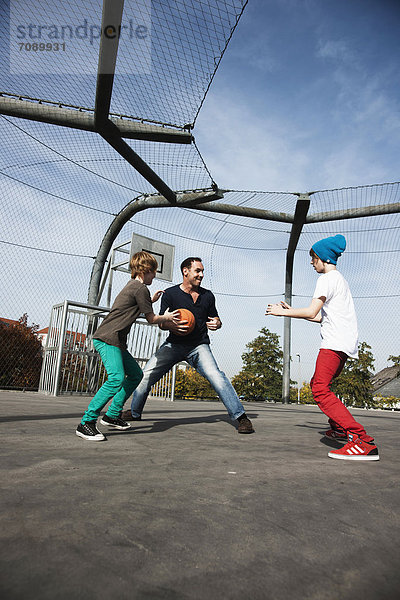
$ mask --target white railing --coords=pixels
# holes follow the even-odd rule
[[[93,395],[105,380],[106,374],[99,355],[93,347],[92,338],[94,332],[111,309],[67,300],[63,303],[53,306],[50,321],[45,347],[39,387],[39,393],[57,396],[62,394]],[[128,350],[142,368],[145,364],[167,337],[168,332],[160,330],[157,326],[148,324],[144,319],[139,318],[132,327],[128,340]],[[154,397],[174,400],[175,366],[152,389],[150,394]]]

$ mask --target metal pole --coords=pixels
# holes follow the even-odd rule
[[[342,210],[310,214],[306,220],[306,224],[313,223],[318,223],[328,221],[340,220],[374,216],[400,213],[400,202],[397,203],[387,204]]]
[[[176,371],[177,367],[175,364],[172,369],[172,375],[171,388],[171,392],[170,401],[173,402],[175,397],[175,393],[176,375]]]
[[[153,170],[121,137],[118,129],[110,120],[105,123],[101,123],[99,127],[99,134],[132,166],[163,196],[171,203],[175,204],[177,199],[176,194]]]
[[[77,109],[72,107],[68,108],[64,106],[34,102],[19,99],[0,96],[0,114],[14,116],[20,118],[53,124],[64,127],[93,132],[98,132],[98,127],[95,123],[94,113],[92,109],[81,107]],[[116,117],[112,116],[109,121],[116,126],[121,137],[128,139],[140,139],[151,141],[169,143],[190,144],[194,138],[189,131],[151,123],[136,122],[129,118]]]
[[[236,215],[244,217],[256,218],[287,223],[294,223],[294,219],[293,215],[281,212],[280,213],[261,209],[244,206],[233,205],[218,203],[214,203],[212,204],[207,204],[200,206],[195,206],[189,207],[196,210],[200,210],[209,212],[213,212],[225,214]]]
[[[296,403],[300,404],[300,395],[301,377],[301,364],[300,360],[301,360],[300,354],[296,354],[296,357],[297,355],[299,361],[298,374],[298,402]]]
[[[113,280],[113,265],[115,261],[115,251],[114,249],[111,253],[110,265],[109,280],[107,294],[107,306],[110,307],[111,305],[112,290]]]
[[[292,300],[292,290],[293,270],[294,256],[298,241],[303,227],[306,220],[306,216],[310,205],[310,194],[298,194],[299,198],[296,205],[294,220],[290,236],[286,258],[285,289],[285,302],[291,306]],[[291,318],[284,316],[283,363],[282,403],[290,403],[290,363],[291,341]]]
[[[291,341],[291,319],[287,317],[284,317],[283,351],[283,370],[282,393],[282,403],[290,403],[290,363]],[[291,305],[292,295],[292,291],[291,272],[290,275],[290,281],[285,284],[285,302]],[[287,274],[287,279],[288,277],[288,271]]]
[[[118,51],[122,17],[124,6],[124,0],[103,0],[101,31],[97,76],[95,106],[95,111],[94,118],[96,127],[100,126],[108,119],[112,93]]]
[[[60,330],[59,345],[57,356],[56,370],[54,382],[53,393],[52,395],[57,396],[59,389],[59,384],[61,371],[62,359],[64,351],[64,345],[65,338],[66,324],[68,309],[68,302],[66,299],[63,304],[62,321]]]
[[[111,261],[109,261],[102,281],[100,285],[98,294],[97,299],[95,303],[96,305],[100,304],[105,285],[109,274],[110,272],[110,267]]]

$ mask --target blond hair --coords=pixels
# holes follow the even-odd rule
[[[134,278],[139,275],[149,272],[157,271],[158,267],[158,263],[154,256],[148,252],[142,251],[134,254],[130,260],[131,278]]]

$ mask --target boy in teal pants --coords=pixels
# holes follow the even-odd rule
[[[117,296],[110,312],[95,332],[93,338],[93,345],[100,355],[107,373],[108,378],[91,401],[76,430],[76,435],[88,441],[103,441],[107,438],[97,428],[96,423],[102,409],[112,399],[111,403],[106,413],[100,421],[103,425],[120,430],[130,429],[130,425],[120,418],[121,413],[125,402],[140,382],[143,376],[142,369],[127,350],[127,337],[132,325],[142,312],[150,324],[179,323],[179,311],[170,312],[166,311],[164,315],[155,315],[151,305],[160,298],[162,291],[157,291],[151,299],[147,286],[151,284],[156,274],[158,264],[156,260],[150,253],[142,251],[135,254],[130,261],[131,279]]]

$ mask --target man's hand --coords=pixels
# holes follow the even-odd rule
[[[217,329],[221,328],[222,324],[219,318],[220,317],[208,317],[208,320],[206,324],[208,329],[212,331],[219,330]]]
[[[164,290],[157,290],[154,294],[151,301],[154,303],[158,301],[161,296],[164,292]]]

